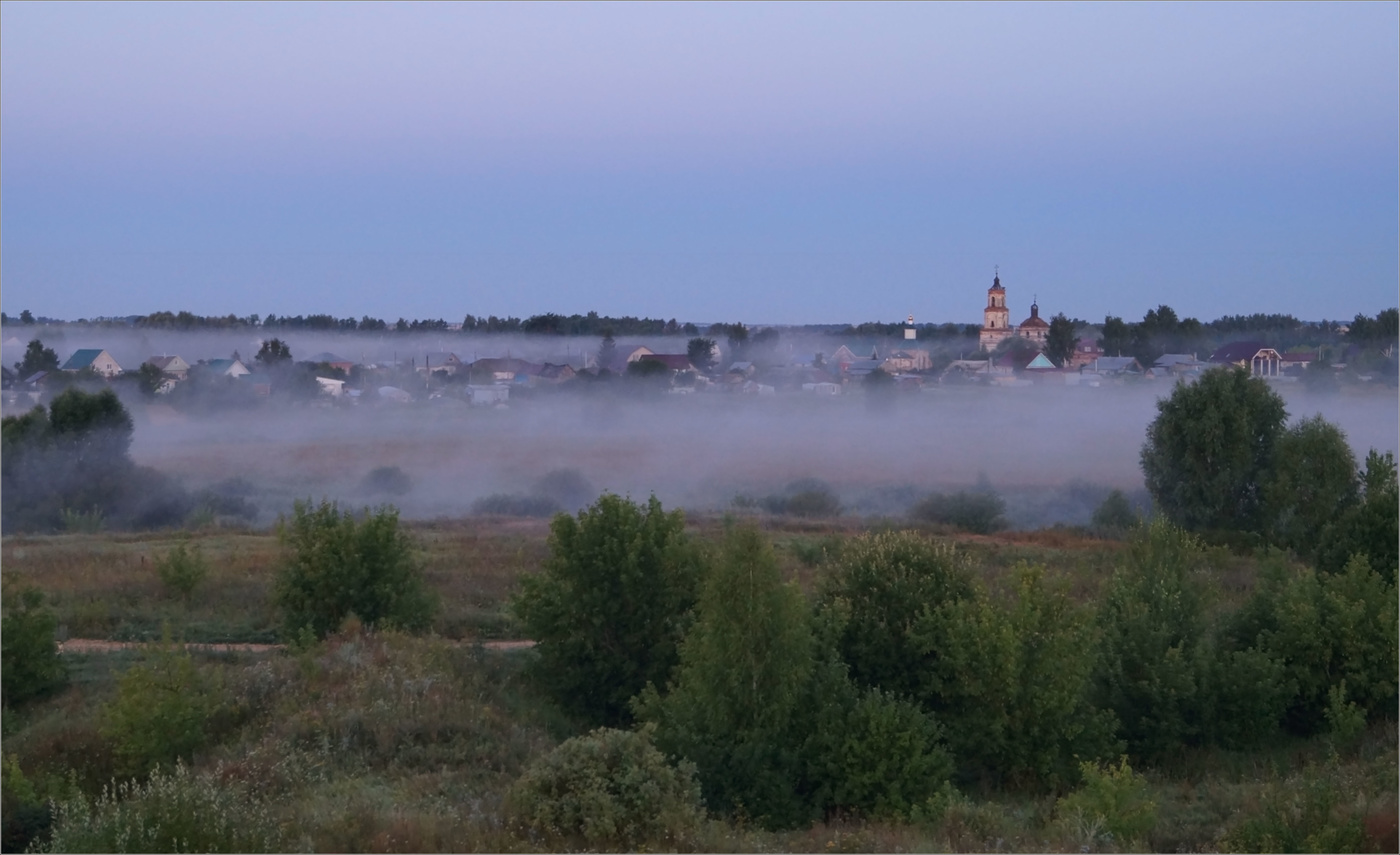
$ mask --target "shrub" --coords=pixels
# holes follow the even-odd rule
[[[1100,649],[1096,672],[1097,704],[1116,713],[1131,752],[1136,756],[1159,756],[1175,749],[1198,734],[1199,647],[1205,628],[1205,599],[1204,554],[1197,539],[1164,520],[1157,520],[1138,530],[1128,546],[1126,566],[1118,568],[1109,584],[1099,612]]]
[[[932,493],[917,503],[910,511],[910,516],[918,521],[945,525],[976,534],[988,534],[1006,528],[1004,500],[995,493],[978,491],[961,491],[955,494]]]
[[[472,512],[479,515],[519,516],[524,517],[551,517],[563,510],[562,506],[552,498],[541,496],[499,493],[486,496],[476,500],[472,505]]]
[[[683,533],[684,519],[679,511],[667,513],[653,496],[645,507],[607,492],[576,517],[559,514],[551,524],[550,555],[541,574],[525,577],[511,607],[529,636],[538,642],[532,673],[554,700],[569,713],[588,724],[616,725],[629,721],[628,700],[650,682],[663,685],[677,659],[677,645],[696,594],[698,565]]]
[[[552,850],[573,849],[633,851],[644,849],[674,850],[698,830],[704,817],[694,765],[684,762],[674,767],[651,743],[648,734],[600,728],[584,736],[569,739],[535,763],[510,787],[508,809],[513,825]]]
[[[156,573],[167,590],[187,600],[208,574],[208,566],[198,545],[188,549],[187,544],[181,543],[155,562]]]
[[[119,678],[116,698],[104,708],[102,734],[112,745],[124,774],[142,776],[159,766],[173,767],[177,760],[188,760],[209,741],[212,718],[218,710],[217,698],[207,678],[199,672],[188,653],[174,650],[168,640],[152,651],[144,662],[131,667]]]
[[[396,466],[373,468],[361,481],[359,487],[361,493],[377,495],[403,496],[412,490],[412,480],[402,469]]]
[[[755,528],[742,527],[729,530],[699,598],[695,626],[686,634],[675,675],[664,698],[652,684],[635,702],[639,719],[657,724],[656,743],[668,752],[695,762],[708,806],[721,812],[741,814],[768,828],[790,827],[811,820],[811,807],[797,787],[802,766],[800,712],[811,708],[809,692],[815,642],[807,605],[796,585],[783,583],[771,546]]]
[[[1125,531],[1138,523],[1138,517],[1125,494],[1120,490],[1114,488],[1095,510],[1092,519],[1093,527],[1103,532],[1114,533]]]
[[[536,498],[549,500],[572,512],[586,505],[597,497],[599,491],[578,470],[570,468],[552,470],[544,475],[532,488],[531,495]]]
[[[1061,827],[1084,842],[1092,844],[1097,837],[1102,837],[1115,848],[1125,849],[1142,844],[1155,826],[1157,818],[1156,804],[1149,798],[1145,778],[1132,770],[1125,756],[1117,766],[1086,762],[1080,765],[1084,784],[1077,790],[1057,801],[1056,812]]]
[[[1353,557],[1342,574],[1320,574],[1307,569],[1289,575],[1278,570],[1261,579],[1258,590],[1240,617],[1236,635],[1282,663],[1284,675],[1292,689],[1285,722],[1292,731],[1307,734],[1323,728],[1331,701],[1328,693],[1344,679],[1346,698],[1371,719],[1394,713],[1397,694],[1397,590],[1372,569],[1363,557]]]
[[[813,518],[838,516],[842,510],[839,501],[829,485],[817,479],[807,478],[795,481],[788,485],[782,494],[770,495],[761,500],[761,506],[770,513]]]
[[[4,706],[13,709],[29,701],[51,693],[63,685],[67,678],[66,668],[59,654],[55,633],[57,622],[52,612],[43,607],[43,594],[35,589],[27,589],[18,594],[19,606],[6,609],[0,625],[0,680]]]
[[[1389,451],[1383,455],[1371,449],[1360,478],[1363,490],[1362,501],[1352,505],[1322,531],[1317,551],[1317,566],[1319,570],[1333,573],[1342,572],[1351,556],[1359,554],[1367,558],[1370,565],[1390,584],[1396,584],[1396,570],[1400,563],[1400,490],[1397,485],[1395,457]]]
[[[341,512],[336,503],[323,501],[319,506],[297,501],[291,517],[278,521],[278,537],[287,553],[276,581],[275,599],[283,614],[285,630],[293,637],[306,626],[319,638],[335,631],[351,613],[369,626],[390,625],[412,632],[427,629],[437,608],[436,599],[424,583],[422,570],[408,535],[399,528],[398,511],[387,505],[375,511],[366,510],[359,519],[349,511]]]
[[[910,636],[922,613],[936,613],[944,604],[969,598],[973,593],[971,570],[965,557],[951,544],[936,543],[907,531],[863,535],[849,540],[822,583],[820,598],[824,607],[844,610],[845,618],[836,644],[856,683],[908,696],[918,696],[925,685],[923,678],[938,655],[938,645],[930,647],[926,656]]]
[[[290,842],[284,837],[266,801],[234,783],[191,774],[185,766],[177,763],[170,772],[157,771],[145,782],[112,783],[95,801],[80,794],[57,804],[52,837],[40,852],[177,852],[284,852]]]
[[[1221,850],[1229,852],[1350,852],[1383,851],[1369,847],[1364,827],[1351,802],[1353,795],[1338,780],[1334,770],[1309,767],[1302,774],[1287,780],[1271,782],[1264,790],[1259,811],[1243,819],[1227,831],[1221,843]]]
[[[1264,485],[1264,498],[1275,541],[1306,557],[1315,554],[1323,529],[1357,503],[1359,492],[1356,462],[1343,431],[1318,416],[1296,423],[1278,438],[1270,474]]]

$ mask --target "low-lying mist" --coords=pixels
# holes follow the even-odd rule
[[[666,505],[708,510],[729,507],[736,497],[776,494],[798,479],[825,481],[848,513],[898,516],[929,491],[991,486],[1006,498],[1008,520],[1016,527],[1085,523],[1109,488],[1142,494],[1138,455],[1158,397],[1170,393],[1169,382],[1122,387],[938,388],[897,395],[887,407],[871,408],[861,393],[829,398],[708,394],[635,398],[600,390],[539,396],[503,408],[471,407],[450,398],[395,406],[264,408],[215,418],[185,417],[157,408],[138,414],[132,457],[200,488],[239,478],[267,522],[298,498],[329,498],[359,505],[392,501],[410,518],[465,516],[485,496],[534,494],[545,476],[571,469],[583,484],[640,498],[654,492]],[[1313,398],[1285,387],[1291,418],[1319,413],[1345,430],[1359,458],[1371,447],[1395,451],[1400,428],[1394,391]]]

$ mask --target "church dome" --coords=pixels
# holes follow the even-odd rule
[[[1033,303],[1031,307],[1031,317],[1029,318],[1020,325],[1020,329],[1049,329],[1049,324],[1038,316],[1038,304]]]

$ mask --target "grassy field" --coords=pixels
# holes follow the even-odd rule
[[[429,637],[366,633],[353,627],[310,648],[251,653],[195,652],[178,691],[208,703],[208,730],[180,785],[193,792],[204,786],[230,817],[261,817],[273,836],[249,846],[316,851],[529,851],[543,845],[504,821],[504,793],[527,765],[578,731],[521,677],[529,651],[494,652],[469,642],[520,637],[504,608],[522,575],[539,570],[548,557],[547,521],[478,518],[415,523],[409,527],[442,608]],[[189,533],[101,534],[5,538],[0,554],[5,603],[29,586],[43,590],[63,637],[155,641],[163,635],[198,642],[278,642],[280,625],[270,595],[282,552],[274,532],[210,530]],[[1354,848],[1395,852],[1397,733],[1393,718],[1347,738],[1286,739],[1255,751],[1188,750],[1143,773],[1158,820],[1147,838],[1133,845],[1155,851]],[[768,832],[713,819],[677,848],[699,851],[1113,851],[1124,847],[1100,826],[1069,815],[1056,797],[987,789],[954,796],[902,821],[864,822],[834,818],[794,832]],[[133,665],[177,654],[154,648],[67,656],[71,677],[64,691],[3,716],[6,805],[21,791],[36,799],[99,795],[105,785],[133,774],[132,759],[110,724],[121,680]],[[1124,545],[1067,528],[989,536],[955,535],[990,591],[1003,592],[1020,562],[1041,563],[1082,601],[1096,599]],[[827,555],[851,535],[893,524],[849,519],[814,521],[756,515],[751,518],[775,547],[785,572],[811,594],[819,583]],[[211,572],[187,600],[165,590],[155,570],[156,561],[181,542],[198,546]],[[1248,595],[1256,569],[1251,557],[1212,554],[1225,604]],[[716,542],[725,525],[721,516],[690,518],[687,529],[704,545]],[[1352,837],[1326,836],[1340,828]]]

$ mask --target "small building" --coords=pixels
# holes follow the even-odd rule
[[[235,376],[237,380],[251,389],[254,395],[261,397],[269,397],[271,392],[271,378],[269,374],[258,372],[252,372]]]
[[[1194,354],[1162,354],[1151,367],[1152,372],[1158,376],[1182,376],[1198,374],[1206,367],[1206,363],[1198,361]]]
[[[1092,365],[1094,361],[1106,354],[1093,338],[1084,338],[1080,337],[1077,341],[1072,355],[1066,367],[1077,369],[1085,366]]]
[[[1209,363],[1216,365],[1233,365],[1248,369],[1253,377],[1279,377],[1281,372],[1282,358],[1276,350],[1257,341],[1241,341],[1226,344],[1214,352],[1209,359]]]
[[[203,364],[209,372],[218,375],[238,378],[252,373],[248,367],[243,363],[241,359],[236,356],[232,358],[209,360]]]
[[[153,366],[162,373],[164,377],[178,381],[186,380],[191,366],[178,355],[151,356],[144,364]]]
[[[110,379],[121,374],[123,370],[113,357],[102,349],[79,349],[60,367],[61,371],[76,372],[88,369],[105,378]]]
[[[1087,370],[1103,376],[1141,375],[1144,369],[1134,357],[1099,357]]]
[[[690,371],[695,370],[687,354],[662,354],[650,353],[639,358],[637,362],[654,362],[663,364],[673,372]]]
[[[329,395],[330,397],[337,398],[341,397],[344,393],[345,380],[319,377],[316,377],[321,393]]]
[[[889,374],[925,371],[930,370],[932,366],[932,359],[929,351],[920,349],[901,349],[893,352],[881,363],[881,367]]]
[[[577,376],[577,372],[571,364],[557,364],[545,362],[536,378],[539,383],[544,384],[558,385],[572,380]]]
[[[810,382],[801,384],[802,391],[818,395],[832,396],[841,394],[841,385],[834,382]]]
[[[348,375],[356,363],[351,360],[349,360],[330,352],[321,352],[313,355],[304,361],[317,365],[325,364],[331,368],[340,370],[344,372]]]

